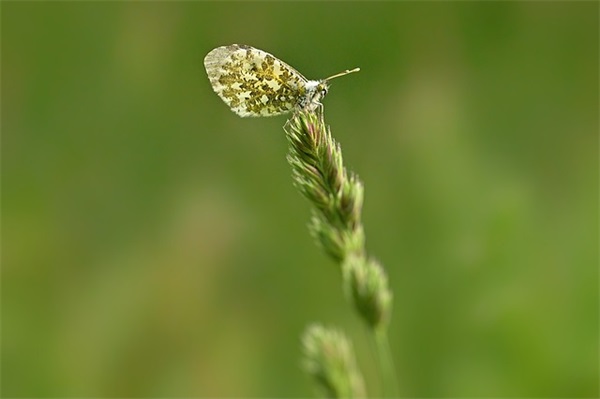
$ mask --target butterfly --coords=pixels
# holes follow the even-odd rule
[[[313,111],[319,107],[321,99],[328,93],[329,81],[335,78],[359,71],[360,67],[345,71],[320,80],[309,80],[296,70],[276,57],[264,51],[247,45],[233,44],[233,45],[217,47],[209,52],[204,59],[204,65],[213,89],[230,108],[235,113],[242,117],[274,116],[291,112],[296,109]]]

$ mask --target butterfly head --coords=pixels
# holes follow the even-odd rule
[[[326,80],[311,80],[306,82],[305,89],[305,94],[301,99],[299,105],[301,109],[312,111],[316,109],[319,105],[322,98],[327,94],[329,85]]]
[[[312,111],[316,109],[320,104],[321,99],[327,94],[329,87],[329,81],[335,78],[349,74],[349,73],[358,72],[361,68],[353,68],[355,69],[345,71],[331,76],[325,79],[319,80],[311,80],[306,83],[305,88],[305,96],[301,100],[299,104],[300,108]]]

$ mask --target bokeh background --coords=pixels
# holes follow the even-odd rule
[[[315,389],[301,370],[299,336],[309,323],[318,321],[343,328],[352,338],[372,395],[378,395],[377,369],[367,333],[345,301],[336,267],[317,249],[306,231],[310,206],[292,187],[282,126],[286,118],[238,119],[212,91],[202,64],[204,55],[219,44],[246,43],[273,53],[310,78],[320,78],[358,65],[362,72],[335,80],[325,103],[327,121],[343,149],[346,165],[361,176],[366,188],[364,218],[369,252],[385,265],[395,297],[390,336],[402,397],[595,397],[599,396],[598,195],[598,2],[455,2],[451,3],[231,2],[2,2],[2,397],[311,397]]]

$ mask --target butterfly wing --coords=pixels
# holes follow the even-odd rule
[[[234,112],[242,117],[253,116],[271,116],[287,113],[294,109],[305,93],[307,79],[292,67],[267,52],[245,45],[234,45],[218,47],[209,52],[204,59],[204,65],[213,89],[230,108]]]

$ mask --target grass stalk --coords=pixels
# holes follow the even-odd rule
[[[378,360],[382,378],[382,396],[388,398],[393,398],[398,397],[399,393],[398,385],[393,359],[391,355],[391,349],[389,343],[388,335],[386,329],[381,329],[374,332],[373,336],[374,336]]]
[[[369,328],[376,343],[376,349],[380,363],[385,395],[397,396],[396,379],[386,332],[390,317],[392,304],[392,294],[389,288],[385,271],[378,261],[367,256],[365,245],[365,237],[361,217],[363,198],[363,184],[354,173],[348,172],[343,163],[341,147],[333,138],[329,128],[325,123],[322,108],[315,111],[297,111],[286,124],[285,129],[289,145],[288,161],[292,168],[292,174],[295,186],[308,199],[312,206],[312,214],[309,226],[310,231],[320,247],[335,261],[341,272],[344,290],[352,303],[355,310]],[[312,360],[320,358],[312,354]],[[305,357],[309,354],[305,349]]]

